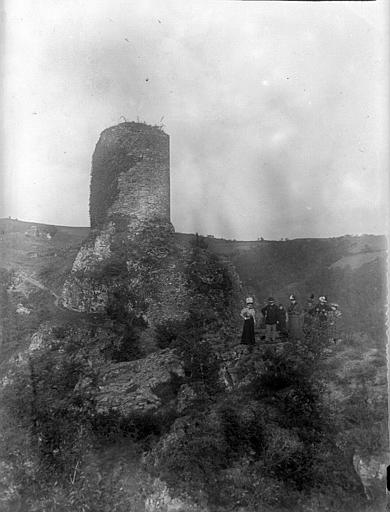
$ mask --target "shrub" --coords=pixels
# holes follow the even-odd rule
[[[152,463],[151,470],[158,473],[159,477],[166,482],[174,494],[178,495],[185,494],[195,496],[202,492],[210,493],[217,482],[219,470],[227,467],[228,461],[224,439],[220,432],[199,418],[192,422],[187,433],[181,437],[171,436],[167,438],[154,449],[153,457],[148,460]]]
[[[6,414],[28,432],[33,452],[39,461],[39,471],[49,480],[70,471],[77,459],[81,458],[89,437],[89,420],[92,407],[90,396],[76,386],[81,379],[88,377],[93,385],[94,374],[85,357],[64,339],[42,351],[38,351],[29,357],[28,363],[18,367],[14,373],[12,386],[6,386],[2,398],[2,407]]]
[[[169,411],[157,413],[136,413],[123,417],[119,411],[111,410],[105,413],[96,414],[91,420],[91,430],[98,445],[111,445],[122,439],[130,439],[136,443],[140,443],[145,448],[149,447],[152,441],[160,437],[166,433],[176,418],[175,412]]]
[[[163,349],[167,348],[174,342],[178,339],[179,335],[183,336],[186,329],[186,323],[184,322],[172,320],[168,320],[164,322],[157,325],[155,329],[156,342],[159,348]]]
[[[256,404],[256,407],[251,407],[249,411],[246,408],[242,409],[242,405],[233,401],[227,401],[217,408],[220,423],[224,438],[228,448],[229,457],[232,459],[245,453],[253,452],[259,456],[263,454],[265,446],[265,426],[263,414],[264,410],[260,404]],[[250,411],[249,419],[244,417],[248,415]]]
[[[219,363],[217,357],[209,343],[202,340],[197,340],[189,337],[185,339],[181,338],[175,345],[181,354],[183,360],[186,379],[188,383],[200,391],[204,391],[208,396],[213,396],[221,390],[221,385],[219,381]]]
[[[138,345],[139,335],[141,329],[137,329],[137,327],[130,324],[124,324],[120,330],[120,326],[117,326],[115,330],[120,331],[120,335],[110,350],[111,358],[114,362],[120,362],[131,361],[138,358],[140,355],[140,349]]]

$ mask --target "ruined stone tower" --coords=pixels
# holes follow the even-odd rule
[[[125,217],[132,221],[135,225],[146,222],[170,223],[170,180],[169,157],[169,136],[160,129],[142,123],[126,122],[107,129],[101,134],[93,156],[92,165],[90,201],[90,217],[92,229],[102,229],[110,222]]]
[[[128,320],[138,327],[137,347],[146,353],[155,346],[158,335],[173,323],[180,325],[203,307],[209,312],[215,309],[215,318],[229,311],[231,296],[226,296],[223,284],[230,283],[230,290],[239,286],[238,277],[208,254],[204,249],[187,244],[175,238],[170,216],[169,137],[158,128],[139,123],[126,122],[107,129],[102,133],[96,146],[92,161],[90,199],[91,233],[81,246],[62,291],[62,306],[79,312],[102,314],[116,325],[125,325]]]
[[[63,307],[84,312],[105,313],[120,289],[128,311],[147,318],[150,326],[169,318],[183,317],[188,299],[186,295],[183,255],[175,244],[173,227],[170,220],[169,136],[159,129],[142,123],[126,122],[107,129],[101,134],[92,159],[90,202],[91,234],[83,244],[74,262],[71,273],[64,285],[62,296]]]

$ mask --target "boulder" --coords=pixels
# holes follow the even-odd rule
[[[124,417],[135,413],[154,412],[161,408],[176,405],[176,379],[184,376],[183,364],[175,352],[169,349],[165,349],[151,354],[144,358],[133,361],[109,364],[103,368],[100,373],[96,398],[97,412],[106,413],[111,409],[119,411]]]

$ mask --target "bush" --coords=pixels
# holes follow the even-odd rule
[[[111,410],[106,413],[101,413],[94,416],[91,421],[91,430],[97,443],[102,446],[115,444],[122,439],[129,439],[137,443],[141,443],[145,450],[153,441],[168,432],[176,417],[173,411],[160,412],[159,414],[151,413],[137,413],[124,417],[116,410]]]
[[[246,407],[243,411],[241,404],[233,401],[228,401],[223,403],[217,408],[221,429],[224,435],[224,438],[228,448],[229,458],[233,459],[240,456],[244,453],[248,453],[252,452],[260,456],[264,453],[265,445],[265,433],[264,410],[259,403],[254,408],[253,404],[249,411]],[[244,417],[249,413],[249,419]]]
[[[89,421],[92,408],[89,395],[77,389],[76,385],[82,378],[89,378],[92,386],[95,376],[85,357],[64,338],[43,351],[38,351],[29,357],[28,361],[17,368],[12,377],[12,386],[5,386],[2,398],[2,407],[6,414],[28,433],[33,453],[39,460],[38,472],[50,480],[70,471],[74,466],[76,460],[81,459],[89,441]]]
[[[110,356],[113,362],[120,362],[131,361],[140,357],[140,349],[138,345],[139,335],[141,330],[135,326],[127,324],[115,327],[119,335],[119,336],[111,348],[110,352]]]
[[[210,494],[218,479],[219,470],[226,468],[228,461],[224,439],[220,432],[199,418],[191,424],[187,433],[181,437],[171,436],[167,438],[154,449],[153,456],[149,458],[149,469],[153,472],[158,474],[161,479],[165,481],[175,495],[188,494],[192,496],[205,492]]]
[[[164,322],[157,325],[155,329],[156,342],[158,347],[162,349],[168,348],[173,343],[178,339],[179,335],[185,336],[186,324],[185,322],[170,320]]]
[[[186,379],[188,383],[200,391],[204,391],[208,396],[212,396],[221,391],[221,385],[219,381],[219,363],[217,357],[209,343],[204,341],[189,338],[181,340],[175,345],[181,354],[183,360]]]

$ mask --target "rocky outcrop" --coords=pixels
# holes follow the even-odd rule
[[[249,346],[240,344],[229,350],[222,352],[219,356],[220,367],[219,374],[219,378],[220,382],[227,391],[232,391],[248,385],[261,375],[265,370],[265,366],[262,357],[263,351],[263,347],[259,346],[255,347],[255,349],[251,351]],[[282,343],[280,347],[274,347],[275,351],[282,350]]]
[[[207,394],[206,388],[213,386],[218,390],[218,355],[231,346],[235,331],[233,310],[239,311],[236,300],[241,283],[233,266],[209,251],[203,239],[197,236],[187,242],[175,237],[170,217],[169,178],[169,137],[158,128],[138,123],[122,123],[103,132],[97,144],[92,161],[90,204],[91,232],[79,250],[60,296],[53,296],[64,321],[43,324],[31,339],[30,347],[22,353],[3,383],[3,389],[11,389],[18,381],[31,383],[28,393],[33,405],[33,412],[41,418],[42,427],[50,424],[49,432],[59,429],[69,445],[79,449],[72,429],[74,424],[84,433],[90,430],[98,440],[105,435],[127,439],[129,429],[143,441],[149,436],[146,426],[161,425],[161,432],[170,429],[177,416],[187,416]],[[190,497],[188,489],[178,497],[173,488],[165,485],[163,474],[142,497],[147,512],[204,512]],[[51,457],[67,459],[68,451],[41,435]],[[85,449],[81,449],[79,458],[71,468],[72,474],[87,472]],[[125,485],[115,477],[115,490],[120,498]],[[111,472],[120,474],[120,466],[115,463]],[[232,366],[233,353],[226,364]],[[46,403],[51,407],[46,415]],[[96,468],[100,458],[96,454]],[[78,315],[65,310],[86,314]],[[62,422],[66,423],[62,433]]]
[[[21,510],[21,499],[17,487],[13,481],[11,476],[12,472],[12,466],[8,463],[0,460],[0,510],[3,512],[17,512]]]
[[[75,260],[70,274],[63,287],[61,303],[64,308],[76,311],[111,315],[124,317],[142,319],[143,327],[140,344],[145,348],[144,354],[157,348],[153,341],[159,326],[172,322],[183,322],[189,318],[191,309],[220,310],[225,317],[232,290],[240,287],[238,276],[232,266],[207,252],[200,243],[194,261],[194,246],[175,237],[170,218],[169,171],[169,137],[158,128],[139,123],[122,123],[103,132],[96,146],[92,162],[90,203],[91,231],[89,238],[84,242]]]
[[[106,413],[110,410],[119,410],[122,416],[127,416],[134,413],[155,412],[162,406],[167,407],[170,401],[175,402],[175,391],[173,383],[174,377],[184,377],[183,364],[174,352],[168,349],[153,353],[145,358],[133,361],[107,365],[99,376],[98,386],[99,390],[96,397],[97,412]]]
[[[389,453],[378,456],[363,457],[356,453],[353,457],[353,463],[355,471],[359,476],[363,486],[366,497],[368,500],[372,500],[377,496],[384,495],[386,487],[386,469],[389,459]]]
[[[167,487],[161,480],[155,479],[152,485],[152,491],[145,501],[145,512],[208,512],[208,508],[197,505],[190,500],[190,498],[185,499],[181,498],[172,498]]]
[[[92,162],[90,205],[91,235],[81,248],[74,262],[71,274],[65,283],[62,294],[62,303],[65,308],[90,313],[105,313],[119,293],[129,312],[143,317],[151,328],[164,320],[185,318],[189,300],[185,288],[185,277],[183,271],[186,258],[185,250],[176,243],[170,217],[169,137],[158,128],[139,123],[123,123],[103,131],[97,144]]]

